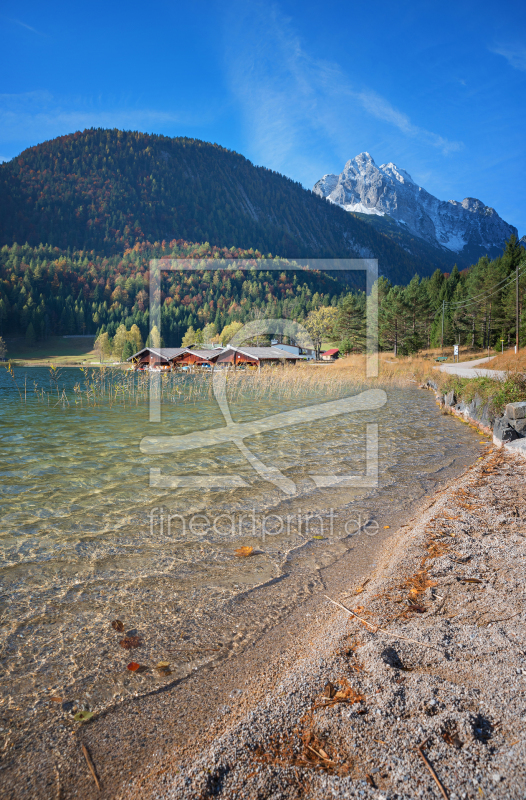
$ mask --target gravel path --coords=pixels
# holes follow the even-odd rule
[[[526,460],[508,451],[490,451],[445,490],[435,495],[421,515],[386,543],[382,559],[369,580],[340,592],[336,600],[354,611],[364,622],[326,601],[316,618],[292,636],[289,650],[255,675],[241,676],[229,706],[200,734],[167,756],[165,751],[117,795],[124,800],[230,798],[451,798],[524,798],[526,794],[526,479]]]
[[[475,377],[489,377],[498,380],[504,380],[507,372],[500,370],[494,370],[482,368],[478,368],[479,365],[490,361],[496,356],[491,356],[467,362],[452,364],[442,364],[433,368],[446,373],[458,375],[460,377],[474,378]]]

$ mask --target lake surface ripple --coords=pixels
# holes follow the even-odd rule
[[[62,370],[58,392],[45,369],[15,371],[22,398],[4,369],[0,373],[0,588],[0,707],[31,715],[48,712],[51,697],[62,715],[85,709],[98,712],[125,698],[146,692],[183,676],[214,658],[228,657],[252,640],[302,598],[321,589],[320,570],[351,549],[359,554],[360,525],[370,519],[369,536],[382,540],[388,524],[407,511],[411,504],[475,460],[481,437],[457,421],[440,413],[430,392],[388,388],[385,407],[290,426],[246,439],[245,444],[262,463],[276,467],[297,486],[291,496],[258,475],[234,443],[160,456],[140,452],[142,437],[175,435],[225,426],[215,399],[192,400],[191,375],[183,379],[176,398],[163,404],[161,423],[150,423],[146,404],[79,406],[73,387],[82,377],[78,369]],[[379,424],[379,484],[375,489],[346,486],[316,487],[312,474],[364,475],[366,466],[365,432],[367,423]],[[258,397],[257,392],[230,404],[234,421],[254,420],[303,405],[297,398]],[[166,476],[239,475],[246,486],[226,489],[150,487],[150,468]],[[266,583],[270,588],[251,613],[239,614],[239,599]],[[129,651],[119,645],[125,634],[138,637],[142,645]],[[54,392],[53,397],[35,395],[34,384]],[[251,557],[235,556],[240,547],[254,547]],[[133,660],[147,669],[130,673],[126,665]],[[124,622],[124,634],[110,627],[115,618]],[[160,661],[170,664],[163,672],[155,668]]]

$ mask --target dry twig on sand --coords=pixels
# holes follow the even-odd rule
[[[447,792],[427,758],[423,752],[422,748],[423,748],[429,739],[425,739],[421,744],[416,747],[417,751],[421,757],[430,773],[432,776],[445,800],[449,800]]]
[[[373,625],[359,616],[354,612],[335,600],[326,595],[324,595],[329,601],[352,615],[365,625],[370,627],[371,632],[376,633],[379,631],[395,639],[401,639],[442,652],[441,649],[429,643],[424,642],[408,637],[402,635],[398,633],[391,632],[377,625]]]
[[[96,773],[94,765],[88,750],[83,743],[81,746],[86,761],[89,769],[92,775],[97,786],[99,792],[101,791],[101,787]]]

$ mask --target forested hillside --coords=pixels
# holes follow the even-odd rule
[[[112,338],[120,324],[125,324],[128,330],[136,323],[144,340],[149,333],[149,262],[151,258],[174,257],[214,257],[251,259],[262,257],[258,251],[222,250],[179,240],[154,246],[139,243],[119,256],[105,257],[79,251],[62,251],[48,245],[3,247],[0,251],[0,336],[26,336],[29,341],[42,340],[51,335],[98,334],[106,331]],[[219,331],[232,321],[245,321],[258,309],[265,317],[303,319],[309,311],[322,305],[335,305],[349,290],[349,286],[324,273],[299,271],[226,271],[162,272],[162,335],[167,346],[179,346],[187,328],[201,329],[208,323],[214,323]]]
[[[493,260],[483,257],[468,270],[460,272],[455,268],[449,275],[438,271],[430,278],[419,282],[415,277],[407,287],[391,286],[381,277],[375,290],[379,301],[380,347],[402,353],[410,353],[426,347],[440,345],[442,337],[442,311],[444,311],[444,345],[456,343],[476,348],[499,347],[502,338],[506,347],[515,343],[516,323],[516,273],[519,266],[519,324],[521,343],[526,344],[526,319],[524,312],[526,293],[526,252],[512,235],[502,256]]]
[[[255,167],[240,155],[201,141],[94,129],[28,148],[20,157],[0,167],[0,236],[4,244],[0,252],[0,336],[24,336],[29,343],[54,335],[107,334],[110,341],[122,325],[128,333],[134,325],[144,341],[149,333],[149,259],[174,256],[261,259],[273,254],[290,258],[376,255],[382,276],[373,291],[379,302],[381,347],[409,353],[439,341],[441,333],[441,309],[444,302],[444,340],[484,346],[515,336],[515,288],[508,282],[518,264],[524,262],[524,251],[512,236],[502,257],[492,260],[483,258],[469,270],[432,271],[425,253],[416,260],[382,233],[275,172]],[[343,351],[363,349],[366,297],[336,278],[321,272],[227,269],[216,272],[173,272],[164,274],[162,286],[162,336],[166,345],[177,346],[208,326],[207,334],[258,316],[306,320],[325,307],[323,338],[341,343]],[[522,267],[519,300],[522,318],[526,266]]]
[[[368,300],[359,292],[349,292],[349,286],[325,273],[285,270],[163,271],[162,286],[161,334],[167,346],[179,346],[188,332],[187,342],[200,340],[190,334],[207,328],[218,334],[233,323],[243,323],[255,317],[295,319],[303,324],[320,309],[325,309],[321,339],[338,343],[343,352],[364,350],[366,304],[378,299],[380,348],[406,354],[441,342],[441,312],[444,304],[444,344],[459,343],[477,347],[495,346],[503,337],[506,343],[515,341],[515,273],[519,265],[519,306],[522,343],[526,343],[526,320],[524,309],[526,290],[526,252],[512,237],[502,257],[491,261],[484,257],[468,271],[453,270],[448,276],[438,270],[429,278],[414,277],[407,286],[394,285],[381,276]],[[149,259],[171,257],[220,257],[224,258],[261,259],[259,251],[223,250],[180,240],[153,246],[139,243],[120,256],[104,257],[82,251],[68,252],[47,245],[3,247],[0,251],[0,336],[25,336],[28,344],[52,335],[107,334],[111,341],[121,325],[129,332],[135,324],[144,342],[149,334]]]
[[[380,272],[394,282],[407,283],[415,273],[430,275],[438,265],[424,250],[407,251],[383,233],[289,179],[263,167],[254,167],[245,157],[216,145],[196,140],[113,130],[94,129],[61,137],[27,149],[11,161],[0,166],[0,244],[49,244],[62,250],[94,251],[97,256],[114,256],[135,245],[182,239],[221,247],[252,248],[286,258],[343,257],[371,257],[379,259]]]

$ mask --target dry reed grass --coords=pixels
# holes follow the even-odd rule
[[[513,372],[526,372],[526,348],[522,348],[517,355],[513,349],[497,355],[488,365],[488,368]]]
[[[391,353],[379,353],[379,377],[366,378],[366,357],[361,354],[350,355],[333,363],[322,364],[302,363],[295,365],[264,367],[261,371],[240,369],[227,371],[227,396],[230,402],[248,402],[252,400],[271,400],[275,402],[304,402],[337,399],[367,388],[416,387],[432,376],[441,389],[447,389],[453,377],[433,369],[440,348],[415,355],[394,357]],[[80,368],[81,378],[72,389],[66,390],[60,370],[51,366],[45,386],[33,383],[32,393],[26,383],[23,389],[19,387],[12,369],[10,375],[19,392],[21,401],[25,401],[31,392],[37,400],[47,405],[87,407],[101,405],[126,407],[146,404],[152,395],[165,403],[191,404],[214,399],[212,370],[197,370],[192,373],[179,372],[155,374],[102,366],[95,368]],[[470,355],[465,347],[461,358]],[[526,357],[521,354],[519,363],[526,361]]]

